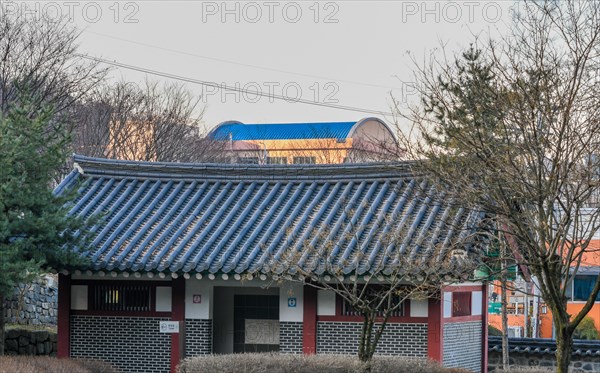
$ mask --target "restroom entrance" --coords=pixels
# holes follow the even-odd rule
[[[279,288],[264,289],[259,287],[233,287],[219,286],[214,288],[213,325],[213,352],[218,354],[279,351]]]

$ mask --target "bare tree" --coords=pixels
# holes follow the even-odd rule
[[[416,241],[408,243],[408,228],[401,223],[397,232],[387,231],[385,221],[389,223],[407,219],[395,214],[389,214],[381,217],[379,222],[369,226],[357,221],[357,210],[347,209],[342,213],[348,223],[340,241],[335,238],[337,227],[329,227],[326,221],[319,227],[310,231],[300,240],[295,240],[295,232],[288,232],[287,242],[296,242],[299,248],[287,250],[283,256],[272,255],[263,270],[273,278],[306,284],[318,289],[331,291],[341,298],[345,304],[345,312],[349,315],[362,317],[362,326],[359,339],[358,356],[361,361],[370,362],[391,316],[403,316],[404,303],[410,299],[426,299],[440,297],[442,287],[473,279],[474,270],[480,265],[480,257],[483,241],[473,240],[472,231],[483,222],[473,220],[473,215],[463,214],[454,206],[440,207],[448,203],[430,195],[425,200],[423,207],[438,208],[448,208],[448,213],[435,225],[439,228],[422,231]],[[345,258],[342,265],[332,262],[341,249],[341,245],[360,247],[356,254]],[[367,266],[361,264],[367,257],[364,248],[373,243],[383,251]],[[423,183],[419,192],[431,191],[430,184]],[[443,229],[449,234],[443,241],[439,235]],[[470,254],[465,253],[467,247],[474,248]],[[406,247],[415,243],[416,248]]]
[[[600,182],[597,156],[600,152],[600,99],[599,93],[600,31],[600,3],[572,1],[521,2],[508,36],[498,42],[491,40],[481,47],[473,46],[460,57],[432,59],[418,70],[418,87],[424,101],[408,115],[418,136],[406,140],[411,157],[429,160],[421,164],[437,177],[441,186],[463,204],[496,216],[498,223],[496,229],[506,237],[512,256],[530,270],[552,314],[557,340],[557,372],[566,373],[571,359],[573,331],[592,307],[600,290],[600,276],[580,311],[571,316],[567,311],[567,286],[585,263],[586,256],[596,251],[590,244],[600,229],[600,209],[591,203],[600,192]]]
[[[50,105],[62,124],[72,124],[71,108],[76,101],[80,99],[105,76],[107,70],[98,68],[97,63],[86,60],[77,56],[77,46],[78,31],[69,24],[67,19],[59,20],[42,17],[29,18],[17,15],[3,14],[0,18],[0,116],[6,116],[10,108],[21,101],[25,95],[32,110],[38,110],[44,105]]]
[[[156,82],[146,81],[141,87],[132,82],[119,82],[113,85],[107,85],[100,87],[84,102],[79,107],[80,118],[75,145],[76,151],[85,155],[131,160],[194,162],[227,162],[229,158],[225,148],[225,144],[207,139],[200,130],[200,121],[203,111],[198,112],[199,99],[195,97],[181,85],[171,84],[160,85]]]

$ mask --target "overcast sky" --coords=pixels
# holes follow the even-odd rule
[[[74,23],[83,30],[80,41],[82,52],[121,63],[175,75],[279,96],[300,97],[309,102],[330,104],[382,112],[390,112],[390,91],[401,101],[415,99],[411,82],[413,68],[409,54],[420,60],[441,43],[448,43],[448,51],[457,51],[469,45],[476,33],[489,30],[503,30],[510,19],[510,1],[318,1],[119,1],[65,1],[52,2],[13,2],[20,6],[37,7],[40,12],[60,12],[71,17]],[[385,117],[380,115],[280,100],[187,83],[187,87],[201,97],[205,107],[204,122],[208,129],[225,120],[237,120],[248,123],[287,122],[350,121],[369,116]],[[120,68],[113,71],[112,78],[141,81],[143,74]],[[160,80],[169,80],[161,77],[151,77]]]

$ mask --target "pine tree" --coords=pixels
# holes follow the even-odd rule
[[[85,264],[80,248],[84,248],[85,234],[79,234],[85,231],[83,223],[80,219],[68,216],[67,204],[69,196],[60,197],[53,195],[51,181],[66,159],[70,141],[69,135],[59,123],[52,123],[53,110],[49,108],[36,109],[25,100],[21,100],[21,104],[10,110],[7,116],[0,119],[0,355],[4,350],[4,301],[17,283],[30,281],[42,273],[53,269]]]

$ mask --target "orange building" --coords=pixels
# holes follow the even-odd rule
[[[509,281],[507,285],[507,293],[508,333],[509,337],[527,337],[552,338],[552,317],[550,312],[541,298],[532,296],[526,296],[526,293],[532,294],[532,287],[528,284],[524,283],[519,277],[514,281]],[[490,284],[490,289],[487,291],[490,296],[488,314],[488,324],[502,331],[502,322],[500,310],[500,304],[501,290],[500,281],[497,280]],[[534,326],[537,322],[537,328]]]
[[[529,336],[543,338],[554,338],[552,314],[545,305],[542,299],[537,297],[525,297],[526,292],[531,294],[532,289],[527,289],[523,283],[510,282],[508,286],[508,316],[509,336],[515,336],[520,333],[520,337]],[[600,240],[595,240],[589,243],[587,252],[583,254],[581,264],[574,278],[567,285],[566,292],[567,300],[567,312],[573,316],[580,312],[589,296],[600,273]],[[497,306],[489,309],[488,316],[489,324],[501,330],[501,316]],[[598,296],[595,303],[587,316],[593,319],[597,330],[600,330],[600,296]],[[490,299],[490,305],[499,302],[500,294],[500,286],[499,281],[495,281],[491,286],[489,294],[497,294],[497,299]],[[530,326],[537,321],[537,333],[534,332],[533,327],[529,326],[531,330],[527,334],[525,322],[528,318]],[[525,304],[529,304],[529,309],[525,313]],[[539,301],[537,307],[533,307],[534,302]]]
[[[391,130],[382,120],[375,118],[367,118],[354,122],[296,123],[261,124],[246,124],[235,121],[222,122],[207,135],[210,139],[229,142],[227,148],[232,154],[235,161],[241,163],[266,164],[306,164],[311,163],[324,164],[373,161],[390,159],[391,153],[397,153],[397,143]]]

